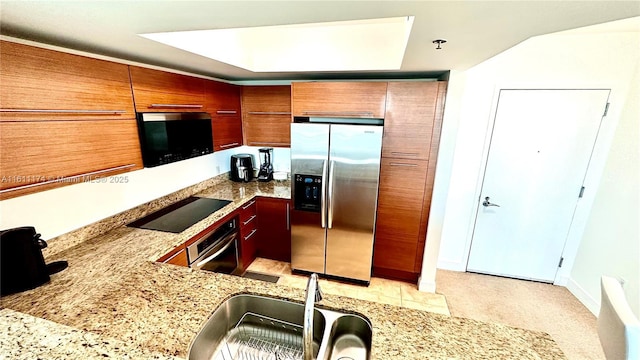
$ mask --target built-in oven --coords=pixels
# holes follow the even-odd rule
[[[238,235],[238,231],[236,218],[233,218],[215,229],[205,234],[196,241],[187,247],[188,260],[191,268],[229,274],[237,274],[239,270],[238,263],[238,246],[237,241]]]

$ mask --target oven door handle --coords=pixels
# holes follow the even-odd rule
[[[193,268],[200,270],[205,264],[217,257],[235,243],[237,232],[233,232],[225,237],[221,242],[226,242],[221,249],[217,250],[217,246],[215,246],[197,259],[195,265],[192,265],[192,269]],[[199,262],[198,259],[202,258],[207,257]],[[209,255],[209,253],[215,251],[213,254]]]

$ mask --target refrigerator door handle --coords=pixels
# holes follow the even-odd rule
[[[323,162],[322,174],[321,193],[321,224],[322,228],[326,228],[326,207],[327,195],[326,191],[327,167],[327,162],[325,159]]]
[[[334,185],[334,173],[335,161],[331,159],[329,169],[329,178],[328,183],[329,181],[328,198],[328,228],[331,229],[333,225],[333,206],[332,197]]]

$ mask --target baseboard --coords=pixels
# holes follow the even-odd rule
[[[576,282],[570,277],[567,282],[566,288],[582,303],[585,307],[597,317],[600,309],[600,304],[588,293]]]
[[[435,293],[436,291],[436,283],[435,281],[423,280],[423,279],[422,275],[418,280],[418,290],[424,292]]]
[[[562,275],[558,275],[554,281],[554,285],[567,287],[568,282],[570,281],[570,277]]]
[[[438,260],[437,265],[437,269],[448,270],[452,271],[465,272],[466,270],[466,264],[459,261],[442,260]]]
[[[415,284],[417,283],[420,274],[392,269],[382,268],[373,266],[373,276],[378,277],[409,282]]]

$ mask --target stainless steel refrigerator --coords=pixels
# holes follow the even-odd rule
[[[313,123],[291,123],[291,164],[293,209],[291,213],[291,228],[292,258],[291,265],[293,269],[354,279],[369,282],[371,277],[375,219],[379,179],[382,134],[383,126]]]

